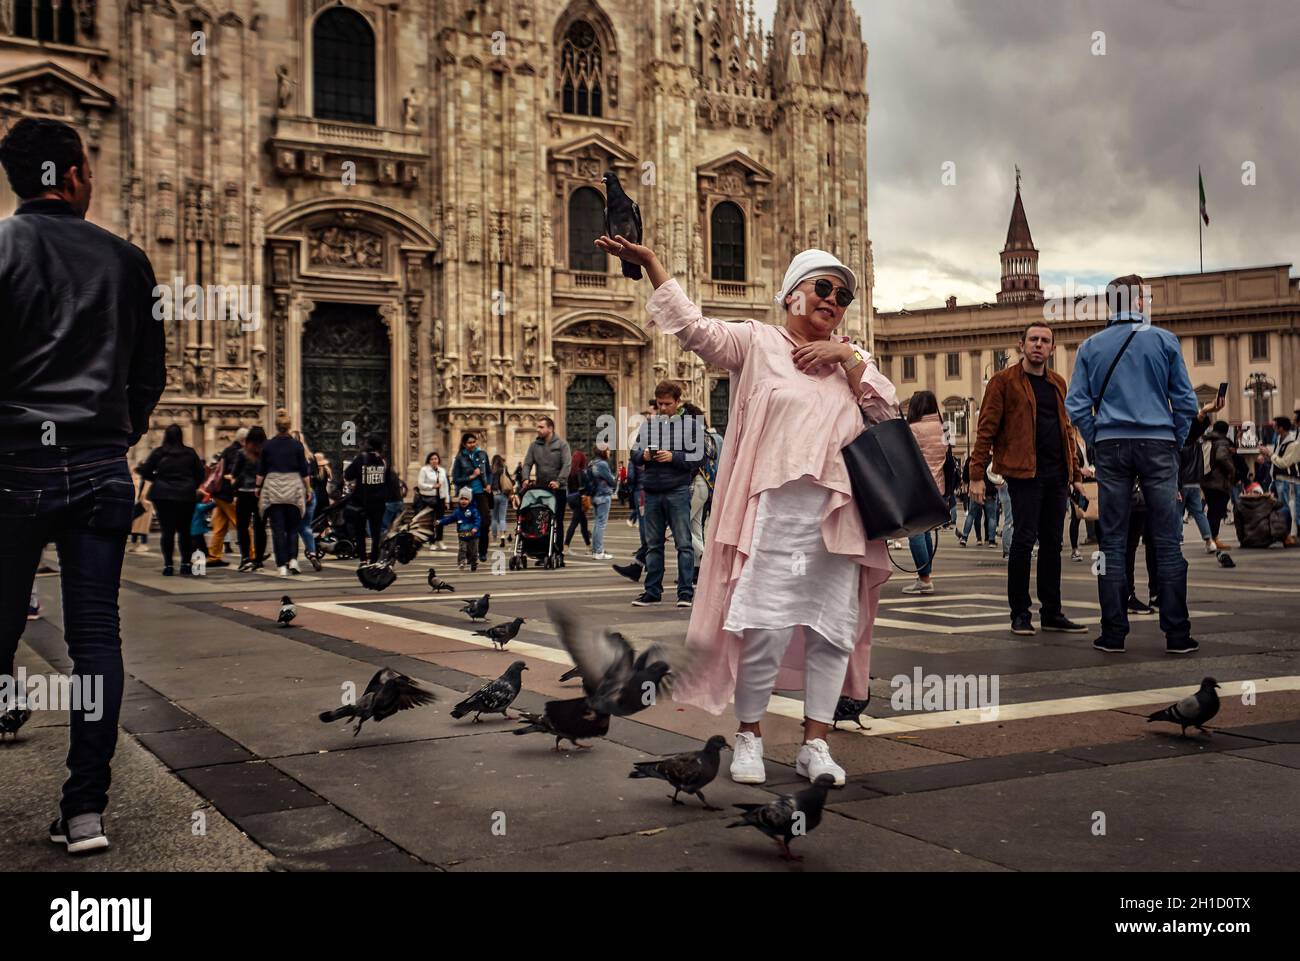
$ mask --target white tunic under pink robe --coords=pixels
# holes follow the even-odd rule
[[[733,594],[754,548],[753,537],[761,494],[806,477],[827,491],[821,517],[808,522],[818,525],[825,548],[832,554],[843,555],[858,565],[856,631],[843,693],[862,699],[868,688],[871,635],[881,588],[891,573],[885,542],[867,542],[841,451],[864,430],[863,411],[872,423],[895,414],[896,390],[871,361],[863,376],[863,393],[856,402],[845,372],[838,364],[814,376],[797,370],[791,355],[796,346],[784,328],[755,321],[729,322],[706,319],[673,279],[658,288],[647,304],[647,329],[675,335],[684,348],[731,373],[731,398],[726,440],[716,481],[705,553],[687,634],[692,666],[674,687],[673,698],[720,715],[732,699],[742,643],[741,635],[724,629]],[[793,557],[791,576],[769,586],[776,596],[784,595],[798,624],[800,613],[817,606],[818,583],[796,571]],[[803,690],[804,638],[796,628],[775,687],[781,690]]]

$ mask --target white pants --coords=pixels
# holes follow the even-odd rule
[[[743,633],[743,648],[737,674],[735,705],[737,719],[742,723],[758,723],[766,711],[778,674],[782,659],[793,635],[794,626],[778,629],[746,629]],[[838,647],[812,628],[804,626],[805,644],[805,669],[804,713],[807,718],[829,724],[833,722],[834,712],[843,687],[851,652]]]
[[[690,525],[693,551],[695,555],[695,565],[697,572],[702,562],[702,557],[704,550],[704,509],[708,499],[709,493],[707,482],[697,474],[692,482],[691,493],[691,504]]]

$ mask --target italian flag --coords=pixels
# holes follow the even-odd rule
[[[1209,226],[1210,220],[1207,211],[1206,202],[1206,198],[1202,174],[1198,166],[1198,176],[1200,207],[1200,213],[1205,225]]]

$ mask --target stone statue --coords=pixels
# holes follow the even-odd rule
[[[466,324],[466,329],[468,341],[469,366],[472,371],[481,369],[483,358],[483,332],[481,320],[475,317],[471,317]]]
[[[705,279],[704,264],[704,247],[703,234],[701,222],[697,220],[694,226],[694,241],[691,249],[694,278],[698,283]]]
[[[409,129],[419,129],[419,109],[422,102],[414,87],[409,90],[408,94],[403,100],[403,123]]]
[[[276,67],[277,85],[277,112],[285,112],[292,101],[294,81],[290,78],[290,72],[287,65],[282,64]]]
[[[531,319],[524,322],[522,329],[524,345],[523,354],[523,366],[525,371],[532,372],[537,361],[538,327]]]

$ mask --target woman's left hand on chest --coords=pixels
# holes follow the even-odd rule
[[[818,374],[847,360],[852,356],[852,349],[849,344],[831,340],[812,342],[792,350],[792,358],[796,368],[807,374]]]

